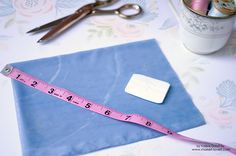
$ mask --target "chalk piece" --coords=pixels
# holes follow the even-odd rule
[[[170,86],[170,84],[164,81],[163,81],[146,76],[139,74],[133,74],[127,85],[125,89],[125,92],[143,99],[156,103],[163,103],[163,102],[168,91]]]

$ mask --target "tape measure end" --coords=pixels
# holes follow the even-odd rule
[[[13,68],[11,65],[7,65],[2,69],[1,74],[2,74],[6,76],[7,76],[12,72]]]

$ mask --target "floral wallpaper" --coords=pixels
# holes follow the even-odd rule
[[[137,3],[143,8],[144,14],[139,18],[132,20],[124,20],[115,15],[111,16],[93,16],[81,22],[74,28],[54,42],[47,45],[40,45],[35,42],[44,34],[41,33],[33,35],[25,34],[28,30],[45,22],[54,20],[72,13],[81,6],[94,1],[92,0],[0,0],[0,67],[7,63],[33,58],[53,56],[91,48],[96,48],[97,45],[106,47],[108,43],[117,44],[150,38],[156,38],[172,66],[176,71],[188,92],[192,97],[195,103],[204,116],[208,125],[213,126],[212,129],[219,128],[221,133],[228,134],[228,132],[235,132],[236,128],[236,75],[235,71],[236,61],[236,26],[226,46],[215,54],[204,56],[192,54],[182,46],[178,32],[178,24],[168,5],[166,0],[123,0],[118,2],[115,7],[127,3]],[[130,151],[130,145],[121,152],[124,156],[136,155],[143,153],[151,155],[151,152],[165,151],[166,155],[171,155],[176,154],[165,146],[164,142],[158,140],[152,144],[141,150],[141,144],[131,145],[133,151]],[[186,151],[186,143],[178,150],[185,150],[188,155],[193,154],[191,151]],[[6,80],[0,80],[0,87],[7,87]],[[111,148],[105,155],[110,155],[115,153]],[[210,153],[195,153],[195,155],[207,155]],[[228,141],[236,146],[236,142]],[[102,151],[100,155],[104,155]]]

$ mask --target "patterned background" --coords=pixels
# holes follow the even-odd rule
[[[96,16],[88,18],[55,40],[47,44],[37,44],[36,41],[45,33],[40,33],[33,35],[29,35],[25,33],[32,28],[44,23],[71,13],[82,5],[93,1],[86,0],[0,0],[0,68],[9,63],[70,53],[83,50],[119,44],[151,38],[156,38],[172,66],[176,71],[192,98],[194,102],[203,114],[208,124],[182,133],[186,135],[211,141],[221,142],[236,147],[236,74],[235,70],[236,64],[236,28],[234,31],[226,47],[213,54],[201,56],[191,53],[183,47],[179,38],[178,29],[178,25],[167,4],[166,0],[123,0],[118,2],[116,6],[129,2],[133,3],[137,3],[143,7],[145,14],[141,17],[135,20],[125,20],[115,16]],[[175,140],[168,137],[164,137],[140,142],[129,145],[103,150],[95,153],[88,154],[88,156],[140,156],[144,155],[149,156],[159,155],[171,156],[177,153],[180,155],[199,155],[206,156],[231,155],[227,152],[217,152],[191,151],[197,146]],[[18,156],[21,152],[13,98],[10,81],[2,76],[0,76],[0,93],[1,97],[0,108],[0,155],[9,156],[11,155]]]

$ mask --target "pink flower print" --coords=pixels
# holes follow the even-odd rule
[[[222,127],[228,127],[233,123],[235,122],[236,116],[235,111],[233,110],[229,110],[222,108],[216,107],[209,110],[209,116],[210,122],[212,122]]]
[[[127,22],[121,22],[117,24],[114,30],[117,35],[127,38],[134,38],[142,36],[144,34],[145,26],[141,24],[127,23],[129,22],[125,23]]]
[[[15,7],[16,12],[26,17],[32,17],[39,16],[43,14],[47,13],[51,11],[53,7],[52,1],[50,0],[13,0],[12,2],[14,9]]]
[[[231,108],[221,107],[219,106],[221,99],[220,99],[217,97],[208,100],[202,103],[202,106],[205,107],[202,111],[207,122],[207,123],[211,124],[216,125],[222,128],[230,128],[232,125],[236,120],[236,110],[235,108]]]
[[[100,27],[105,26],[111,26],[111,28],[114,24],[115,26],[117,22],[117,19],[113,17],[107,17],[105,18],[101,16],[102,17],[97,16],[99,17],[95,17],[91,18],[90,23],[91,24],[97,26],[98,27],[102,26]]]

